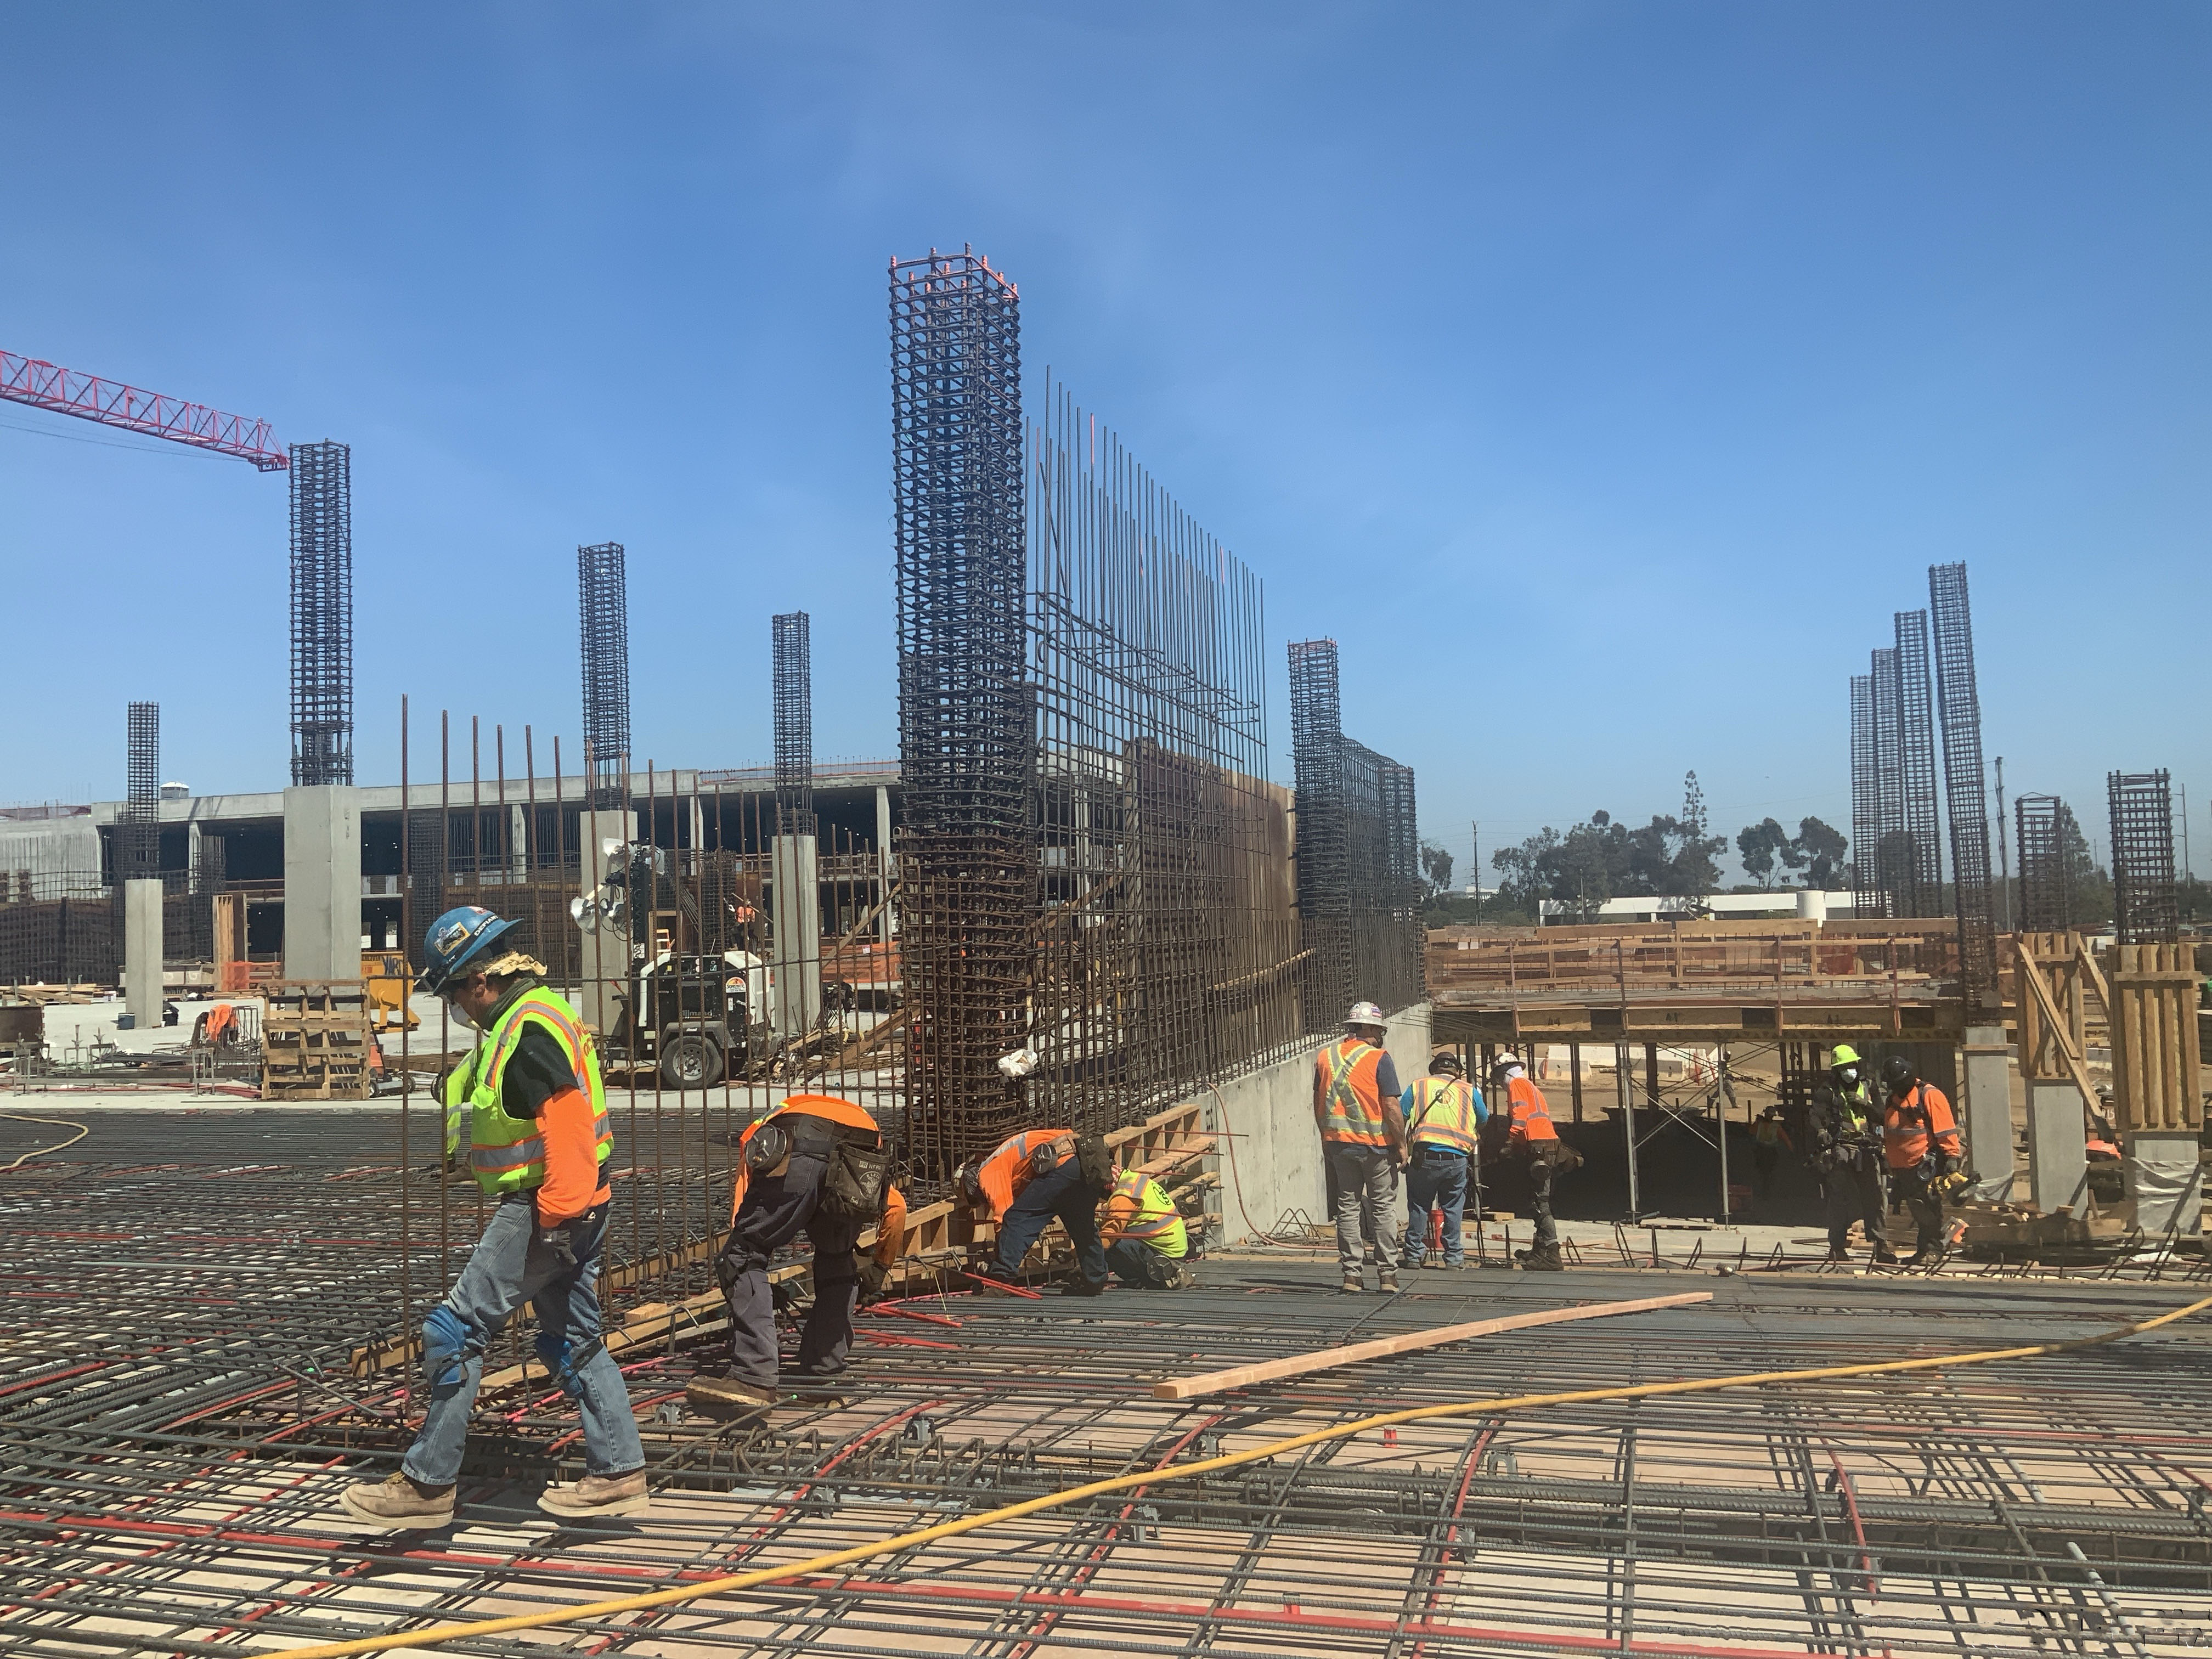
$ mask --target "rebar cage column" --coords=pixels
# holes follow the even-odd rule
[[[353,666],[349,445],[326,441],[292,445],[289,449],[292,747],[290,777],[296,786],[353,783]]]
[[[125,882],[157,876],[159,869],[159,705],[152,702],[131,702],[127,708],[126,787],[117,823],[113,848],[113,871],[118,896]]]
[[[589,774],[588,804],[596,810],[617,809],[626,804],[631,741],[630,699],[626,593],[626,556],[623,544],[611,543],[578,546],[584,738]]]
[[[2071,872],[2065,867],[2066,830],[2073,822],[2071,811],[2057,796],[2031,793],[2017,797],[2014,805],[2020,865],[2020,930],[2024,933],[2054,933],[2069,931],[2073,925]]]
[[[1018,289],[972,250],[890,262],[890,304],[901,760],[905,800],[901,927],[910,1064],[907,1155],[924,1178],[945,1179],[961,1161],[1018,1127],[1023,1104],[994,1064],[1023,1041],[1021,1011],[1036,901],[1035,842],[1029,818],[1034,774],[1034,707],[1024,670],[1025,517]]]
[[[1850,676],[1850,744],[1852,798],[1851,866],[1855,916],[1862,919],[1887,915],[1887,896],[1881,883],[1878,861],[1881,821],[1878,747],[1872,675]]]
[[[1913,611],[1894,613],[1897,678],[1898,753],[1901,823],[1905,840],[1899,863],[1907,900],[1905,915],[1936,915],[1942,913],[1942,871],[1927,611]]]
[[[1939,712],[1953,860],[1954,899],[1959,922],[1961,988],[1970,1014],[1995,1011],[2002,995],[1998,983],[1984,769],[1966,564],[1959,562],[1929,568]]]
[[[2108,774],[2108,789],[2116,927],[2119,944],[2177,943],[2179,926],[2170,773],[2163,769],[2144,775]]]
[[[811,706],[811,623],[805,611],[775,615],[772,618],[773,714],[775,783],[780,834],[797,835],[812,834],[812,791],[813,762]]]

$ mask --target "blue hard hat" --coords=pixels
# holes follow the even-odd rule
[[[484,954],[494,943],[517,925],[482,907],[463,906],[446,911],[429,928],[425,939],[426,966],[416,981],[416,988],[435,994],[441,994],[446,985],[471,963]]]

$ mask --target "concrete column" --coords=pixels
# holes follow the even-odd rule
[[[2077,1216],[2085,1212],[2087,1195],[2084,1105],[2078,1085],[2069,1080],[2030,1080],[2027,1085],[2027,1116],[2030,1202],[2045,1215],[2069,1207]]]
[[[1967,1152],[1967,1166],[1975,1180],[1964,1195],[1992,1202],[2009,1202],[2013,1191],[2016,1158],[2011,1108],[2011,1051],[2002,1026],[1968,1027],[1962,1052],[1964,1076],[1960,1117]]]
[[[776,1030],[787,1037],[798,1037],[818,1024],[821,1012],[821,942],[817,837],[810,835],[775,836],[772,846],[772,962],[775,981]]]
[[[2202,1234],[2202,1191],[2198,1137],[2195,1132],[2140,1131],[2128,1134],[2124,1151],[2125,1190],[2134,1209],[2136,1224],[2151,1243],[2172,1231],[2182,1237],[2195,1238]]]
[[[509,805],[508,863],[507,883],[520,885],[527,881],[529,853],[526,809],[524,804],[514,803]]]
[[[130,879],[125,883],[125,985],[126,1006],[136,1029],[143,1030],[161,1024],[164,987],[163,919],[163,884],[158,878]]]
[[[603,1036],[612,1031],[621,1012],[615,992],[628,972],[629,936],[602,925],[596,932],[585,932],[580,939],[578,1009],[586,1024]],[[580,860],[581,896],[591,902],[606,878],[611,861],[605,849],[607,841],[623,842],[627,836],[627,814],[614,811],[599,811],[586,807],[579,816]]]
[[[358,981],[362,976],[362,855],[357,793],[344,786],[289,787],[283,793],[285,896],[284,975],[290,980]]]

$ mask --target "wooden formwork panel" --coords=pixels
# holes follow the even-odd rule
[[[262,1022],[264,1099],[290,1100],[356,1100],[368,1098],[373,1083],[370,1060],[374,1044],[369,1000],[361,981],[280,981],[269,987]]]
[[[2178,1133],[2200,1131],[2203,1122],[2201,1061],[2197,1005],[2198,980],[2193,967],[2193,945],[2176,944],[2119,945],[2114,952],[2110,1007],[2116,1106],[2123,1132]]]

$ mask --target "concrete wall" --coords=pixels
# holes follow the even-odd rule
[[[1232,1246],[1305,1220],[1328,1227],[1322,1145],[1312,1109],[1313,1056],[1310,1051],[1200,1093],[1209,1128],[1224,1139],[1215,1165],[1222,1182],[1221,1212],[1226,1239]],[[1424,1003],[1397,1015],[1388,1023],[1385,1044],[1403,1085],[1425,1073],[1431,1048],[1431,1009]],[[1397,1209],[1401,1226],[1406,1212],[1401,1184]]]

